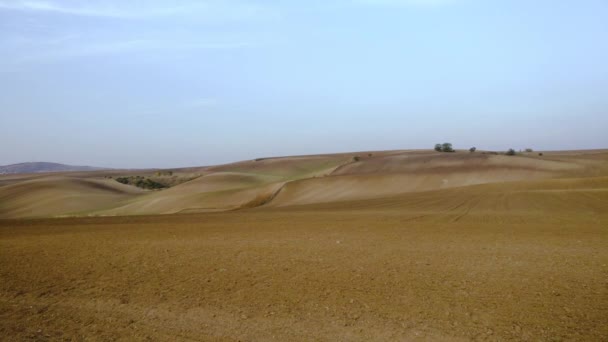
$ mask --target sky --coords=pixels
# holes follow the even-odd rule
[[[263,0],[164,0],[47,0],[0,0],[0,164],[37,161],[122,168],[201,166],[262,157],[356,151],[433,148],[436,143],[451,142],[455,148],[498,150],[533,148],[539,150],[608,148],[608,0],[339,0],[279,1]]]

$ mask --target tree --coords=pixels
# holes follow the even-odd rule
[[[452,147],[452,145],[453,144],[445,142],[447,143],[440,144],[436,144],[434,148],[435,151],[442,152],[455,152],[455,151]]]
[[[529,153],[533,152],[533,149],[531,148],[527,148],[526,147],[525,152]]]
[[[511,148],[512,149],[509,149],[506,153],[506,155],[511,156],[517,155],[516,154],[515,150]]]
[[[472,153],[476,152],[476,147],[472,147],[468,150]]]

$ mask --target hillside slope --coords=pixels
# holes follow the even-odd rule
[[[60,176],[49,176],[21,182],[0,187],[0,217],[5,218],[34,217],[42,217],[68,215],[82,215],[94,210],[115,206],[123,201],[138,195],[144,192],[137,188],[121,184],[109,179],[85,179]]]
[[[498,184],[508,191],[513,183],[534,186],[535,182],[559,179],[599,179],[608,176],[608,151],[588,151],[554,152],[539,156],[535,154],[524,154],[512,157],[487,153],[439,153],[432,151],[396,151],[370,152],[260,159],[197,169],[195,175],[192,169],[182,175],[184,181],[164,190],[156,191],[144,191],[135,187],[121,184],[110,178],[125,174],[150,176],[155,171],[104,171],[48,175],[0,175],[0,218],[31,217],[66,215],[130,215],[182,213],[235,210],[254,207],[273,208],[309,205],[371,200],[393,199],[397,196],[408,194],[421,200],[436,190],[461,189],[482,184]]]
[[[96,167],[88,166],[78,166],[55,163],[45,162],[26,162],[28,163],[23,163],[0,166],[0,174],[13,174],[34,173],[57,172],[82,171],[87,171],[104,170],[105,168]]]
[[[588,172],[584,164],[573,161],[555,161],[523,156],[511,157],[496,155],[460,153],[449,154],[427,153],[404,153],[400,154],[371,158],[348,164],[336,170],[331,177],[307,179],[287,184],[273,201],[272,206],[284,206],[386,197],[403,193],[427,191],[481,184],[568,177]]]

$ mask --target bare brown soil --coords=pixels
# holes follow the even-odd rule
[[[173,215],[23,219],[0,220],[0,340],[81,341],[472,341],[608,341],[608,190],[607,153],[550,153],[543,159],[521,156],[511,160],[498,156],[430,156],[424,153],[385,153],[352,164],[342,155],[330,160],[311,158],[301,167],[292,163],[299,158],[253,161],[227,166],[167,190],[146,193],[103,179],[70,176],[7,178],[9,184],[0,186],[0,208],[14,217],[33,212],[48,214],[61,210],[66,196],[82,196],[83,201],[74,201],[74,209],[83,210],[97,204],[162,211],[216,203],[222,200],[248,204],[235,211]],[[418,166],[403,165],[405,158]]]
[[[445,191],[421,198],[422,204],[410,198],[337,204],[329,207],[258,210],[225,213],[144,217],[80,218],[0,222],[0,334],[10,340],[85,340],[303,341],[486,340],[490,341],[551,340],[599,341],[608,339],[608,191],[534,191],[533,200],[545,204],[532,207],[517,204],[518,193],[497,193],[486,199],[474,195],[490,191],[477,189],[462,193]]]

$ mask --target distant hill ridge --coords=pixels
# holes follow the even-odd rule
[[[25,162],[27,163],[22,163],[0,166],[0,174],[10,174],[33,173],[57,172],[76,171],[88,171],[103,170],[108,168],[95,167],[89,166],[78,166],[47,162]]]

